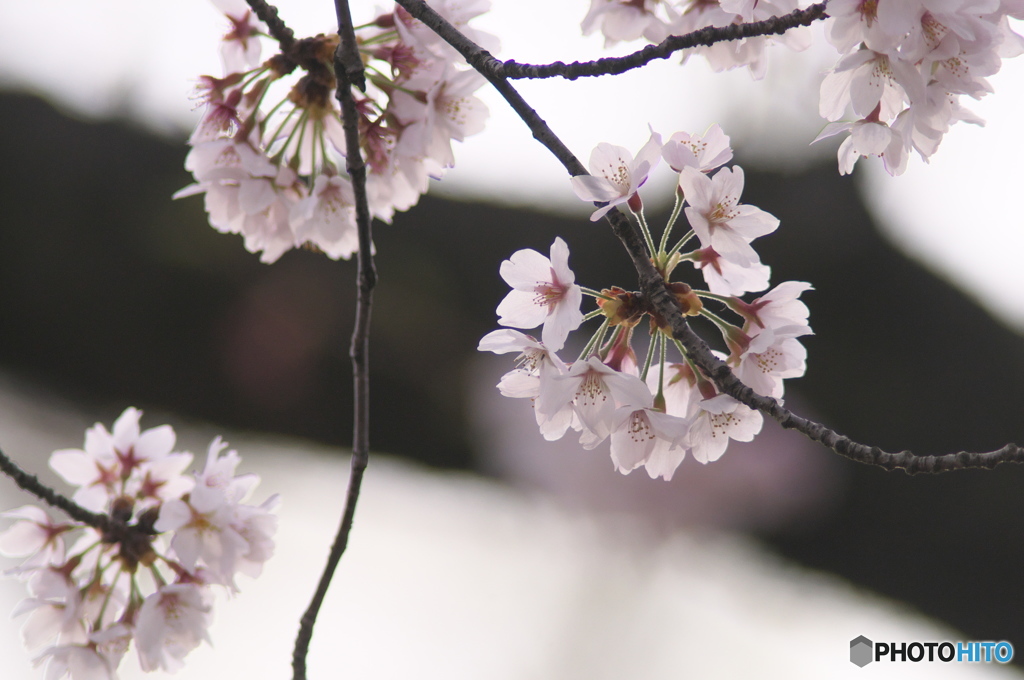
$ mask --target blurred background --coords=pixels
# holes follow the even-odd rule
[[[187,77],[217,71],[216,40],[223,27],[214,10],[198,1],[165,25],[139,13],[158,10],[113,4],[75,23],[73,2],[46,11],[69,19],[49,26],[20,2],[0,44],[4,89],[0,94],[0,371],[78,405],[89,419],[110,423],[127,404],[235,428],[346,447],[352,437],[349,350],[355,265],[295,250],[270,267],[207,225],[200,199],[169,200],[192,179],[182,168],[190,119]],[[499,263],[520,247],[547,251],[556,234],[568,241],[578,282],[591,287],[636,287],[629,261],[609,230],[589,222],[557,165],[491,97],[492,127],[456,150],[459,167],[415,209],[375,229],[380,279],[372,322],[372,448],[441,468],[474,471],[541,494],[572,510],[640,516],[652,532],[742,532],[808,568],[823,569],[947,622],[971,639],[1007,639],[1023,650],[1024,470],[1013,468],[916,478],[857,465],[769,425],[754,444],[732,447],[720,462],[706,467],[687,459],[671,483],[615,474],[605,448],[584,452],[572,441],[544,443],[525,404],[499,398],[493,385],[511,366],[510,357],[479,356],[478,338],[497,327],[494,308],[508,290],[497,274]],[[714,78],[702,64],[665,63],[633,81],[523,84],[524,93],[582,159],[601,140],[639,149],[651,123],[664,135],[722,122],[748,175],[743,199],[779,217],[782,227],[756,245],[774,280],[811,281],[807,377],[787,383],[787,404],[861,442],[925,454],[992,449],[1024,438],[1024,271],[1019,169],[1006,163],[1022,150],[1011,120],[1015,92],[1011,74],[1000,74],[991,108],[973,107],[993,122],[988,130],[954,128],[930,167],[916,164],[895,181],[863,161],[853,177],[838,177],[834,145],[804,149],[817,132],[815,79],[830,63],[827,50],[792,56],[777,49],[778,67],[759,85],[742,72]],[[505,56],[538,61],[559,58],[544,30],[574,33],[587,3],[567,3],[569,18],[530,35],[504,34]],[[300,30],[329,30],[332,7],[281,3],[282,16]],[[657,225],[665,218],[657,197],[671,195],[662,176],[643,192]],[[84,37],[68,49],[71,29]]]

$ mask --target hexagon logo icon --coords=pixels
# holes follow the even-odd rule
[[[873,661],[873,642],[862,635],[850,641],[850,661],[857,666],[862,668]]]

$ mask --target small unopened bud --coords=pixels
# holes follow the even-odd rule
[[[703,302],[688,284],[680,282],[674,282],[666,285],[668,289],[680,306],[681,313],[686,316],[698,316],[703,308]]]
[[[624,325],[633,326],[638,323],[644,311],[639,304],[635,295],[617,287],[609,289],[603,289],[601,293],[611,299],[598,298],[597,302],[603,314],[608,318],[610,326]]]

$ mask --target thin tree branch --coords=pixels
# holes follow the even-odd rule
[[[340,103],[346,140],[346,164],[354,189],[359,247],[357,255],[357,305],[350,352],[353,368],[354,414],[354,430],[350,477],[342,518],[323,573],[311,603],[302,617],[293,655],[293,680],[306,680],[306,658],[317,616],[342,555],[345,551],[352,528],[363,476],[369,457],[369,328],[376,274],[372,251],[371,219],[366,192],[366,171],[361,152],[358,126],[359,118],[351,88],[363,82],[362,70],[355,74],[347,67],[360,61],[347,0],[335,0],[339,26],[340,43],[335,55],[335,71],[338,83],[336,96]]]
[[[7,475],[22,489],[34,495],[49,505],[62,511],[73,519],[95,528],[105,535],[112,529],[110,517],[86,510],[61,494],[40,482],[37,476],[26,472],[4,453],[0,450],[0,471]]]
[[[629,55],[568,64],[558,61],[549,64],[535,65],[508,60],[500,61],[471,41],[434,11],[422,0],[395,0],[462,53],[470,64],[483,75],[506,79],[537,79],[557,77],[573,80],[577,78],[620,74],[659,59],[665,59],[682,50],[752,37],[782,34],[796,27],[809,25],[828,16],[826,10],[827,0],[779,17],[771,17],[763,21],[735,24],[722,27],[708,27],[680,36],[670,36],[657,45],[649,45]]]
[[[641,290],[654,309],[669,322],[674,337],[680,341],[691,358],[722,392],[778,421],[785,428],[795,429],[811,439],[854,461],[879,466],[889,470],[901,469],[910,474],[942,472],[961,469],[993,468],[1003,462],[1024,463],[1024,448],[1012,443],[988,453],[957,452],[938,456],[921,456],[908,450],[892,453],[856,442],[817,422],[798,416],[782,406],[774,399],[760,395],[740,381],[724,362],[715,357],[705,342],[690,329],[675,300],[666,288],[665,280],[655,269],[638,228],[616,208],[605,216],[615,234],[623,244],[637,271]],[[492,56],[456,29],[421,0],[395,0],[462,54],[466,61],[488,79],[509,103],[539,141],[554,154],[572,176],[587,174],[581,163],[507,81],[500,71],[486,68]],[[818,11],[825,12],[823,2]]]
[[[270,34],[279,44],[282,51],[290,54],[295,42],[294,32],[280,19],[277,8],[264,0],[247,0],[248,4],[257,17],[267,25]]]

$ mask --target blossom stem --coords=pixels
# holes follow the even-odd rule
[[[578,362],[586,359],[603,340],[609,326],[609,324],[607,317],[589,340],[577,359]]]
[[[683,204],[682,196],[680,192],[676,190],[675,195],[675,201],[673,210],[667,222],[662,235],[659,247],[659,253],[665,252],[670,234],[682,210]]]
[[[640,376],[641,380],[646,381],[649,370],[653,360],[654,355],[658,350],[660,342],[661,334],[658,333],[651,337],[648,347],[643,367]]]
[[[732,299],[730,296],[716,294],[708,291],[693,289],[694,293],[701,297],[714,300],[726,304]]]
[[[588,288],[589,287],[579,286],[582,293],[598,298],[606,300],[610,300],[614,299],[614,298],[594,289]]]
[[[671,250],[667,253],[667,257],[670,257],[675,254],[679,252],[686,244],[690,240],[695,236],[695,232],[691,229],[680,241],[676,243]]]
[[[637,218],[639,224],[646,243],[651,257],[655,256],[657,252],[648,226],[644,214],[642,206],[640,210],[633,213]]]
[[[714,323],[724,335],[731,329],[735,329],[736,327],[709,310],[702,308],[700,314]]]
[[[596,309],[584,315],[584,321],[588,321],[599,316],[603,315],[603,310],[599,309]]]

